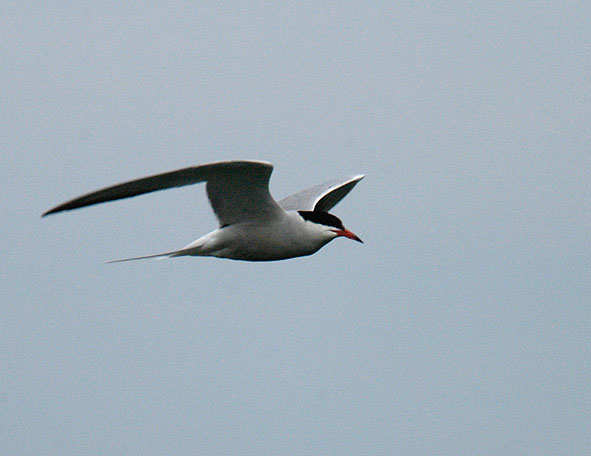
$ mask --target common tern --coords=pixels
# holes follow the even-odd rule
[[[271,196],[268,186],[273,167],[271,163],[259,161],[226,161],[185,168],[142,178],[111,186],[80,196],[48,210],[43,216],[165,189],[205,182],[208,199],[219,222],[220,227],[178,250],[152,255],[116,260],[114,262],[163,257],[196,256],[208,256],[249,261],[267,261],[280,260],[313,254],[338,236],[361,242],[360,238],[345,228],[340,219],[328,212],[332,208],[351,191],[365,175],[357,175],[343,179],[335,179],[299,192],[277,202]]]

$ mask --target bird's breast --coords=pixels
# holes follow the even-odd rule
[[[217,238],[217,249],[213,256],[251,261],[267,261],[280,260],[295,257],[309,255],[315,252],[326,243],[309,234],[301,225],[288,218],[278,223],[270,224],[236,224],[220,229]]]

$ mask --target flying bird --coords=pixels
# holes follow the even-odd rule
[[[299,192],[277,202],[271,196],[268,186],[273,167],[271,163],[259,161],[225,161],[180,169],[125,182],[86,194],[59,205],[45,212],[43,216],[101,203],[135,196],[160,190],[205,182],[208,199],[219,222],[219,227],[181,249],[164,253],[112,261],[117,262],[162,257],[197,256],[208,256],[249,261],[267,261],[280,260],[312,254],[337,237],[344,237],[362,243],[360,238],[345,228],[340,219],[328,212],[351,191],[365,175],[358,175],[343,179],[335,179]]]

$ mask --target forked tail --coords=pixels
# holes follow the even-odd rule
[[[180,250],[169,252],[144,256],[134,257],[122,259],[107,261],[106,264],[118,263],[130,261],[149,259],[162,259],[176,257],[180,256],[195,255],[197,254],[197,249],[193,248],[189,249],[185,248]]]

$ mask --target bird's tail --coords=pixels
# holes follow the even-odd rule
[[[176,257],[180,256],[193,255],[197,254],[195,247],[190,249],[184,248],[179,250],[163,253],[144,256],[134,257],[108,261],[105,263],[108,264],[117,263],[131,261],[149,259],[162,259]]]

